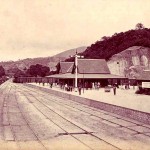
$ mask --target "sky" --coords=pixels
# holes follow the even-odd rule
[[[150,28],[150,21],[149,14],[150,4],[150,0],[0,0],[0,61],[17,60],[27,58],[43,57],[52,56],[60,52],[74,48],[82,46],[89,46],[99,40],[104,36],[110,36],[116,33],[127,31],[135,28],[136,23],[142,23],[145,27]]]

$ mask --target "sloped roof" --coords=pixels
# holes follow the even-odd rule
[[[105,60],[106,59],[78,59],[78,73],[85,73],[89,74],[87,73],[92,74],[92,73],[95,74],[110,74],[110,71]]]
[[[59,73],[64,73],[62,74],[69,72],[71,73],[72,71],[73,66],[74,62],[60,62],[60,69]]]

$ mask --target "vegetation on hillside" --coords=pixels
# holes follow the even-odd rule
[[[116,33],[110,37],[106,36],[103,37],[98,41],[90,46],[82,53],[81,54],[85,56],[85,58],[101,59],[105,59],[107,60],[112,56],[128,48],[133,46],[137,46],[150,47],[150,29],[144,27],[144,25],[140,23],[138,23],[135,28],[133,31],[133,29],[126,32]],[[71,59],[67,59],[66,61],[73,61],[73,58],[69,58]]]
[[[0,78],[4,76],[5,75],[5,71],[3,67],[1,65],[0,68]]]
[[[48,75],[49,75],[50,71],[50,68],[46,66],[43,66],[39,64],[35,64],[37,65],[31,65],[27,71],[26,72],[27,75],[29,76],[38,77],[36,76],[44,77]]]

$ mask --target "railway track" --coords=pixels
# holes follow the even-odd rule
[[[10,92],[14,93],[14,95],[7,94],[7,96],[5,96],[4,103],[3,105],[5,106],[5,112],[2,112],[7,114],[8,122],[6,126],[3,127],[7,127],[7,129],[7,130],[9,130],[8,127],[9,129],[10,127],[10,131],[13,137],[10,136],[10,132],[9,135],[8,134],[6,138],[4,134],[4,140],[8,142],[6,143],[9,143],[11,141],[15,142],[16,147],[18,147],[15,149],[20,150],[22,150],[22,145],[21,143],[22,141],[17,139],[16,135],[13,128],[14,126],[18,127],[16,126],[20,127],[19,126],[18,124],[17,126],[12,124],[10,118],[10,116],[8,110],[9,110],[8,106],[10,101],[11,101],[13,95],[15,98],[16,102],[18,101],[17,100],[15,96],[17,95],[15,95],[16,89],[13,87],[15,86],[10,86],[10,89],[7,90],[7,93],[12,93]],[[22,116],[25,121],[27,126],[35,137],[36,137],[36,142],[37,142],[36,144],[40,143],[38,144],[41,145],[40,148],[40,150],[48,150],[44,145],[42,142],[37,136],[30,126],[28,122],[24,116],[24,115],[21,110],[18,103],[17,104],[18,109],[19,107],[19,114],[20,112]],[[26,141],[26,140],[24,141],[25,143]],[[11,144],[10,145],[11,147]]]
[[[84,107],[88,109],[87,111],[79,108],[79,106],[77,102],[73,102],[73,104],[75,104],[74,106],[67,104],[71,101],[69,100],[68,99],[66,103],[66,99],[62,98],[58,98],[58,96],[56,100],[56,96],[52,95],[53,94],[49,94],[46,92],[45,91],[43,95],[42,91],[43,92],[42,90],[41,94],[35,90],[33,88],[32,91],[40,96],[45,97],[47,98],[45,100],[52,102],[67,108],[71,110],[74,109],[76,109],[80,111],[96,117],[109,122],[115,124],[119,126],[135,132],[137,134],[142,134],[148,137],[150,137],[150,135],[147,135],[147,134],[143,132],[139,132],[136,130],[132,129],[127,126],[124,126],[117,123],[113,122],[113,120],[106,119],[98,115],[95,115],[95,112],[102,112],[97,109],[95,108],[86,107],[86,106],[82,104],[82,107]],[[116,117],[116,119],[120,119],[120,121],[122,120],[127,122],[130,123],[131,123],[136,126],[142,126],[150,130],[150,127],[144,125],[139,122],[135,121],[130,121],[126,119],[125,119],[118,115],[114,115],[104,111],[104,114],[107,115],[114,117]],[[24,88],[30,89],[30,91],[27,92],[31,94],[33,95],[31,96],[35,96],[34,97],[36,96],[32,94],[34,93],[31,93],[31,89],[27,87]],[[50,99],[47,95],[46,97],[45,94],[51,96],[51,97]],[[94,113],[89,113],[89,111],[88,110],[94,111],[92,112]]]
[[[25,95],[27,98],[27,95],[31,97],[33,97],[39,102],[46,107],[47,107],[53,111],[53,112],[58,114],[59,115],[64,119],[67,119],[65,120],[72,122],[70,123],[74,123],[69,120],[71,119],[65,118],[58,110],[58,112],[50,107],[49,105],[51,105],[53,103],[57,104],[59,108],[60,107],[61,108],[62,106],[71,111],[76,110],[78,110],[87,114],[91,115],[100,119],[102,119],[114,124],[115,124],[121,127],[121,128],[123,127],[130,130],[135,132],[137,134],[142,134],[148,137],[150,136],[148,135],[147,135],[141,132],[139,132],[133,129],[128,128],[127,126],[123,126],[119,124],[115,123],[112,121],[108,119],[103,118],[98,115],[95,115],[94,113],[95,111],[99,112],[100,111],[94,108],[90,108],[85,106],[84,107],[89,109],[93,111],[93,113],[89,113],[88,111],[83,110],[77,107],[80,106],[76,103],[78,102],[72,102],[78,105],[74,106],[73,106],[69,104],[68,105],[69,99],[67,102],[65,99],[59,98],[53,95],[46,93],[48,92],[42,92],[44,91],[40,92],[39,91],[32,89],[31,91],[31,88],[25,87],[25,89],[24,90],[29,94]],[[115,148],[122,149],[105,140],[96,136],[92,133],[88,133],[89,132],[83,129],[84,131],[93,136],[115,147]],[[127,121],[130,123],[134,123],[133,124],[138,126],[139,124],[139,126],[142,124],[138,123],[140,124],[131,121]],[[115,117],[120,119],[122,118],[120,118],[120,116]],[[111,114],[107,114],[107,112],[104,113],[108,115],[109,115]],[[47,96],[51,96],[50,98]],[[115,116],[113,115],[112,115],[113,117]],[[76,124],[75,124],[76,126],[78,125]],[[78,127],[82,128],[79,126],[78,126]],[[147,129],[149,129],[148,126]],[[34,103],[33,101],[32,104]],[[122,119],[123,120],[124,120],[126,119]],[[38,95],[38,99],[37,97]]]
[[[48,119],[64,131],[66,133],[60,134],[58,135],[70,135],[77,140],[92,150],[93,150],[93,148],[89,146],[85,143],[83,142],[85,141],[82,141],[75,136],[73,135],[80,134],[86,134],[90,135],[95,138],[96,138],[101,141],[102,141],[111,146],[110,150],[111,149],[121,149],[112,144],[92,134],[92,132],[90,132],[79,126],[71,121],[67,118],[66,118],[60,114],[60,113],[48,106],[44,103],[38,99],[34,96],[34,98],[44,106],[46,107],[54,113],[58,115],[60,117],[68,122],[74,126],[82,130],[82,131],[74,133],[71,133],[67,131],[67,130],[63,128],[57,123],[53,120],[51,119],[44,113],[35,105],[33,104],[35,103],[32,103],[36,109],[42,113],[45,117],[48,117]],[[29,99],[27,95],[23,94],[25,95],[27,99]]]
[[[8,144],[9,145],[8,143],[11,141],[12,143],[13,141],[17,150],[19,149],[20,150],[19,144],[17,144],[18,142],[13,131],[13,128],[10,122],[10,118],[8,112],[8,104],[10,96],[9,93],[10,93],[12,89],[11,90],[11,86],[9,87],[8,88],[9,84],[10,83],[6,84],[0,89],[4,88],[3,89],[3,93],[4,92],[6,93],[3,99],[3,105],[2,114],[2,118],[3,134],[3,138],[4,138],[3,140],[5,141],[7,149],[9,149],[8,146],[9,148]]]
[[[129,127],[116,122],[111,118],[118,119],[121,121],[125,121],[130,124],[130,123],[136,126],[143,126],[149,130],[150,128],[141,123],[126,119],[122,119],[119,115],[112,114],[105,111],[90,107],[73,101],[58,97],[47,92],[42,91],[19,84],[9,84],[9,91],[6,85],[6,87],[7,93],[13,93],[14,101],[16,103],[20,113],[21,113],[23,120],[25,120],[27,126],[36,138],[35,141],[42,147],[39,149],[47,149],[45,150],[52,149],[44,142],[51,140],[52,137],[44,138],[43,139],[36,133],[40,133],[37,128],[34,128],[29,120],[28,116],[28,112],[22,110],[24,104],[31,105],[33,106],[37,113],[36,115],[40,114],[46,118],[50,124],[53,124],[58,127],[61,132],[58,132],[59,130],[57,130],[57,133],[53,138],[61,138],[70,137],[74,141],[78,141],[75,143],[79,143],[84,146],[84,148],[92,150],[98,149],[103,149],[103,146],[105,146],[105,149],[125,149],[126,147],[122,146],[114,141],[110,140],[108,135],[105,137],[101,136],[106,132],[99,132],[99,129],[95,131],[96,125],[93,129],[89,123],[90,122],[98,123],[98,128],[104,127],[103,130],[104,131],[110,132],[110,137],[112,138],[115,135],[111,135],[114,132],[118,133],[122,133],[126,140],[124,140],[120,140],[125,144],[129,145],[130,144],[126,141],[129,137],[130,138],[129,134],[124,132],[120,132],[123,128],[131,131],[131,134],[133,131],[135,135],[142,135],[148,138],[150,136],[143,132],[140,132]],[[13,138],[17,145],[17,149],[21,150],[22,148],[21,141],[18,141],[15,134],[13,130],[14,127],[8,115],[8,121],[10,125],[11,132],[13,133]],[[6,93],[6,98],[3,105],[7,106],[7,102],[11,101],[12,96]],[[83,119],[91,119],[85,124],[83,123],[87,122]],[[105,124],[105,121],[111,124]],[[115,127],[111,126],[112,123]],[[131,136],[135,136],[132,133]],[[91,141],[85,141],[88,139]],[[21,95],[22,101],[20,98]],[[127,139],[125,136],[127,135]],[[120,137],[120,135],[117,136]],[[13,105],[13,100],[12,103]]]
[[[43,148],[43,149],[44,150],[44,149],[47,150],[48,150],[43,143],[38,137],[30,125],[24,114],[19,106],[17,97],[16,96],[16,89],[14,90],[15,96],[15,100],[16,98],[17,105],[22,116],[26,123],[28,127],[32,132],[33,134],[36,138],[40,146],[41,144]]]

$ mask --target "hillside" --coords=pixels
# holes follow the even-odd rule
[[[126,32],[116,33],[112,36],[111,37],[107,37],[105,36],[95,43],[88,47],[87,48],[87,49],[81,54],[85,56],[85,58],[99,58],[108,59],[115,54],[119,53],[124,50],[128,48],[133,46],[137,46],[150,47],[150,29],[146,28],[144,28],[140,29],[130,30]]]
[[[21,60],[15,61],[0,62],[0,65],[3,66],[6,71],[8,70],[12,70],[14,67],[14,69],[19,68],[21,70],[25,69],[23,68],[28,68],[32,65],[39,64],[51,67],[55,64],[61,60],[64,60],[69,57],[69,55],[75,54],[76,49],[78,52],[82,52],[87,48],[85,47],[80,47],[78,48],[77,48],[65,51],[61,53],[51,57],[47,57],[33,58],[29,58]]]
[[[81,53],[86,50],[87,47],[83,46],[84,47],[80,47],[76,49],[71,49],[66,51],[53,56],[53,57],[58,58],[69,58],[69,56],[73,55],[77,52],[76,51],[79,53]]]

